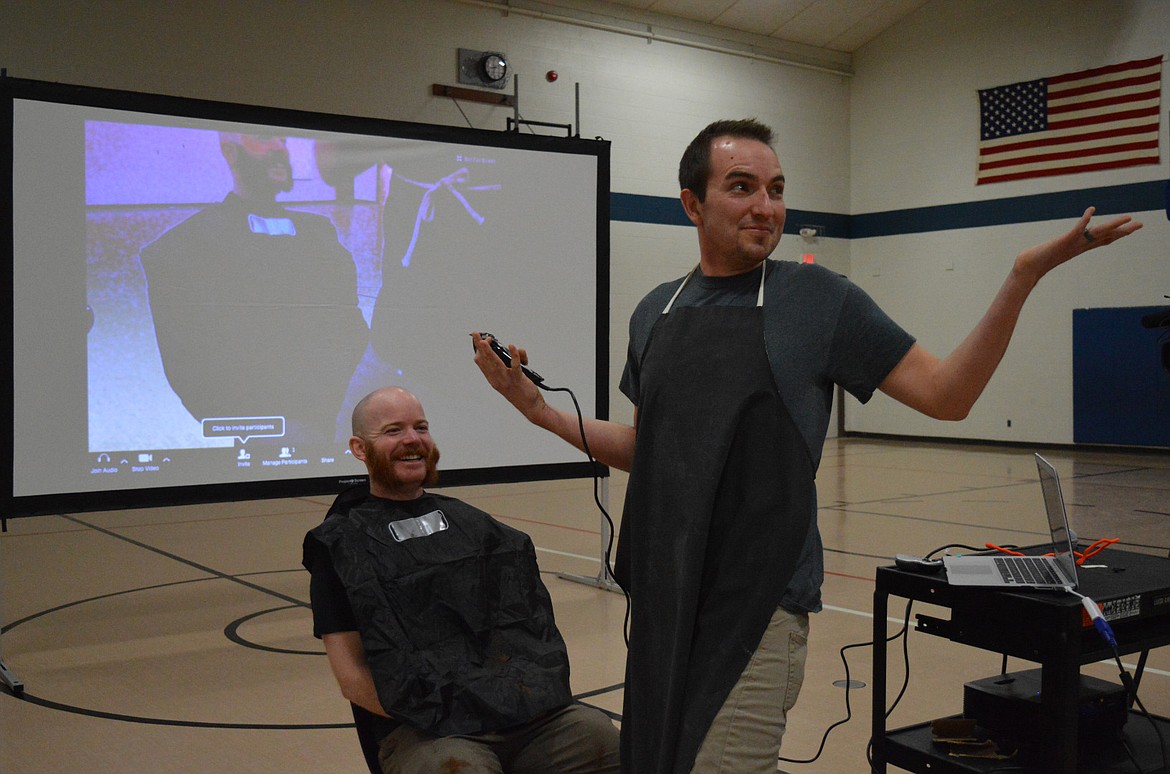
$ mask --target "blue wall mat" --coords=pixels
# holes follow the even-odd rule
[[[1170,339],[1170,328],[1143,328],[1140,321],[1144,315],[1167,311],[1165,306],[1150,307],[1079,309],[1073,311],[1074,442],[1159,447],[1170,447],[1170,373],[1163,369],[1160,353],[1163,342]]]

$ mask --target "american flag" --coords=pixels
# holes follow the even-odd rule
[[[980,90],[980,130],[978,184],[1159,163],[1159,129],[1162,56]]]

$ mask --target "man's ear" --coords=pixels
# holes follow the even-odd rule
[[[688,217],[694,225],[699,226],[702,224],[702,203],[691,189],[683,189],[680,194],[680,199],[684,209]]]
[[[366,460],[365,445],[362,438],[356,436],[351,436],[349,440],[349,447],[354,458],[365,463]]]

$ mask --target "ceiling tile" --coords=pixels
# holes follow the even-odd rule
[[[713,24],[770,36],[816,0],[738,0],[715,20]]]
[[[645,9],[655,12],[708,23],[712,23],[721,14],[729,8],[737,4],[735,0],[655,0]]]
[[[717,30],[721,28],[767,36],[780,40],[808,45],[840,52],[851,53],[930,0],[606,0],[595,5],[610,7],[617,14],[644,11],[710,25]]]

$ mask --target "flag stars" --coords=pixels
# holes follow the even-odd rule
[[[979,91],[981,110],[981,138],[987,140],[1041,131],[1047,128],[1047,84],[1044,79],[1023,82]]]

